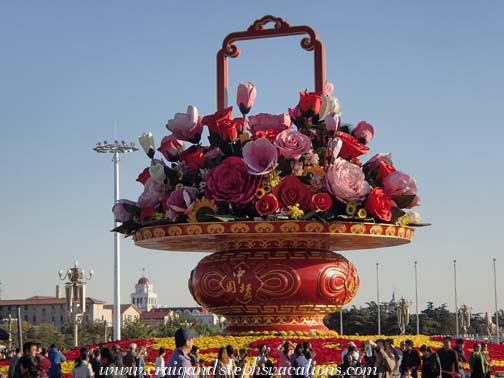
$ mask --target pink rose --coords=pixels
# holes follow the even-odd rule
[[[172,162],[178,161],[178,157],[182,150],[184,146],[184,142],[178,139],[173,135],[166,136],[161,140],[161,145],[157,150],[169,161],[174,161]]]
[[[363,202],[370,190],[370,185],[365,181],[365,177],[360,167],[342,158],[337,158],[328,169],[326,175],[326,184],[330,192],[340,201],[344,203],[355,202],[359,204]]]
[[[303,125],[306,121],[305,117],[303,113],[300,108],[299,104],[293,108],[289,108],[288,111],[290,117],[293,123],[298,126]]]
[[[395,171],[384,178],[383,183],[384,191],[392,197],[404,195],[416,195],[417,191],[416,180],[405,173],[399,171]]]
[[[325,126],[327,131],[334,132],[338,131],[339,128],[341,123],[340,117],[337,113],[333,112],[331,112],[326,116],[324,120]]]
[[[127,211],[124,206],[124,204],[134,206],[138,205],[134,202],[126,199],[121,199],[113,206],[112,210],[114,215],[115,220],[118,222],[124,222],[128,221],[132,218],[132,214]]]
[[[364,144],[369,144],[373,137],[375,132],[374,127],[370,124],[364,121],[360,121],[357,125],[353,131],[352,130],[352,135],[360,142]]]
[[[190,187],[184,187],[174,190],[167,200],[167,208],[178,214],[182,214],[186,215],[193,209],[198,191],[196,188]]]
[[[225,159],[221,164],[216,167],[211,169],[206,177],[206,198],[213,199],[218,202],[233,203],[237,205],[245,205],[254,199],[257,189],[261,182],[261,177],[249,174],[247,164],[240,158],[232,156]]]
[[[169,120],[166,126],[168,130],[170,130],[177,139],[194,143],[198,143],[201,137],[203,129],[203,125],[198,115],[198,111],[195,106],[189,105],[186,113],[176,113],[173,119]]]
[[[256,140],[248,142],[243,148],[242,151],[243,159],[248,168],[249,173],[253,175],[264,175],[269,173],[277,167],[277,148],[266,138],[260,138]]]
[[[253,134],[259,131],[266,131],[272,129],[278,129],[283,130],[287,129],[291,127],[291,119],[289,115],[285,113],[274,115],[265,113],[261,113],[254,116],[249,116],[249,127]]]
[[[256,97],[256,89],[253,83],[249,82],[243,84],[239,84],[237,94],[237,104],[242,114],[244,115],[248,114],[255,101]]]
[[[278,134],[275,140],[275,145],[279,148],[281,155],[287,159],[291,159],[298,158],[303,154],[308,152],[312,148],[312,144],[310,138],[303,134],[299,132],[292,129],[287,129]]]
[[[145,183],[144,191],[138,199],[137,203],[140,208],[153,208],[157,207],[160,203],[164,195],[164,185],[157,182],[150,177]]]

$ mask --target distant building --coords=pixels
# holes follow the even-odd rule
[[[143,312],[149,311],[154,308],[158,307],[157,299],[157,295],[154,291],[153,285],[151,283],[148,278],[143,275],[138,281],[135,287],[135,292],[131,294],[131,303],[139,308]]]
[[[209,312],[204,308],[200,307],[165,307],[153,309],[148,312],[142,312],[141,318],[145,323],[154,326],[158,326],[181,316],[197,321],[210,326],[222,325],[225,319],[213,313]]]
[[[21,308],[21,319],[33,325],[39,325],[45,323],[54,323],[59,330],[70,321],[66,307],[66,299],[61,297],[39,296],[34,296],[26,299],[0,300],[0,318],[6,318],[9,314],[14,317],[17,317],[17,308]],[[105,301],[103,301],[88,297],[86,300],[86,310],[83,316],[83,321],[106,321],[109,325],[112,321],[112,312],[104,308]]]
[[[121,304],[121,326],[122,326],[129,322],[133,322],[137,320],[141,317],[142,312],[140,310],[136,305],[130,304]],[[104,305],[105,312],[106,311],[110,311],[111,316],[112,318],[113,309],[114,305]]]
[[[147,312],[143,312],[141,315],[141,318],[144,323],[149,325],[153,327],[157,327],[167,323],[175,318],[174,312],[170,310],[162,308],[156,308],[158,309],[153,309]]]

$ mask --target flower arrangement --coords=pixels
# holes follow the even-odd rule
[[[144,226],[166,223],[254,220],[312,220],[326,222],[342,220],[388,223],[404,225],[421,225],[419,213],[404,211],[420,204],[415,179],[395,168],[389,154],[377,154],[363,164],[359,158],[368,152],[376,130],[369,122],[361,121],[355,127],[341,123],[340,102],[332,95],[333,87],[329,82],[324,93],[301,92],[298,104],[285,113],[248,115],[256,99],[256,88],[251,82],[238,85],[237,105],[242,116],[233,118],[233,106],[210,115],[200,116],[195,106],[188,106],[186,113],[178,113],[165,125],[171,134],[164,136],[157,150],[161,156],[156,156],[153,134],[145,133],[139,137],[140,144],[150,160],[150,164],[136,179],[145,187],[137,201],[121,200],[113,207],[114,218],[122,224],[114,230],[129,235]],[[205,127],[208,131],[209,146],[201,143]]]

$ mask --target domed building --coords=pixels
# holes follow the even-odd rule
[[[135,292],[131,294],[131,303],[137,306],[142,312],[146,312],[158,307],[157,299],[157,295],[154,291],[153,286],[150,281],[145,275],[145,274],[140,278],[135,286]]]

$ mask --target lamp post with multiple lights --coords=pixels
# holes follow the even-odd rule
[[[73,332],[74,346],[78,346],[78,329],[79,317],[85,313],[86,309],[86,296],[85,283],[84,279],[90,280],[94,274],[93,270],[90,270],[86,277],[84,269],[78,268],[78,262],[75,260],[74,267],[70,268],[65,272],[62,270],[59,271],[59,276],[62,281],[68,279],[68,281],[65,285],[66,303],[67,311],[71,317],[73,328]]]
[[[119,201],[119,154],[138,151],[133,142],[127,143],[124,141],[118,142],[116,139],[113,143],[103,142],[98,142],[93,150],[99,153],[113,153],[114,171],[114,204]],[[121,326],[120,303],[120,238],[118,233],[114,233],[114,301],[113,324],[113,338],[116,341],[121,339]],[[114,220],[114,228],[119,226],[119,222]]]

